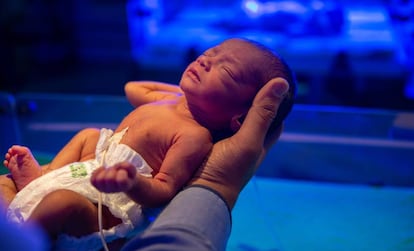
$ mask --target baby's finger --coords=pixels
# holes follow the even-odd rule
[[[119,170],[116,175],[116,181],[117,187],[119,192],[125,192],[130,189],[129,182],[128,172],[125,170]]]
[[[116,179],[118,171],[117,168],[111,167],[108,168],[107,167],[104,173],[105,173],[105,175],[102,181],[103,189],[102,191],[107,192],[112,192],[116,191],[117,187],[117,181]]]
[[[131,163],[126,161],[122,162],[121,162],[116,165],[117,167],[117,169],[126,171],[128,176],[128,177],[132,178],[135,177],[137,170],[135,166]]]
[[[95,187],[100,188],[100,181],[103,179],[104,175],[104,167],[101,167],[95,170],[94,170],[91,176],[91,182]]]

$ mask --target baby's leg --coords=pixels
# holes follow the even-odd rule
[[[9,170],[16,185],[18,192],[22,189],[29,183],[33,180],[42,175],[42,171],[40,166],[32,154],[29,148],[23,146],[17,145],[13,145],[8,151],[5,156],[4,164]]]
[[[8,207],[8,206],[15,196],[17,192],[17,189],[15,184],[10,174],[6,174],[4,175],[0,175],[0,208],[3,207],[2,209],[4,209]]]
[[[95,128],[86,128],[77,133],[59,152],[48,166],[45,167],[44,172],[45,173],[61,167],[70,163],[91,159],[95,157],[95,151],[97,143],[99,139],[100,134],[100,130]]]
[[[39,223],[53,240],[60,234],[64,233],[68,235],[79,237],[87,235],[99,231],[98,218],[98,210],[96,205],[83,196],[71,190],[61,189],[62,190],[57,190],[46,195],[34,210],[30,218],[31,221]],[[107,207],[102,208],[103,229],[108,229],[121,223],[121,220],[112,215]]]

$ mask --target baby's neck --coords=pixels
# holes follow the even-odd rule
[[[180,97],[176,100],[175,107],[176,112],[182,116],[187,117],[193,120],[196,120],[193,114],[189,108],[188,104],[184,96],[183,96],[181,97]]]
[[[205,112],[194,107],[189,107],[187,102],[184,96],[177,99],[176,108],[177,112],[181,115],[189,118],[195,121],[203,127],[207,128],[210,132],[213,137],[214,141],[215,142],[222,139],[226,138],[232,135],[234,133],[230,129],[226,130],[219,128],[218,123],[215,122],[215,118],[208,117],[209,114]]]

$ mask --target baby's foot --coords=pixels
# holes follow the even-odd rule
[[[33,180],[40,176],[41,176],[41,168],[40,166],[32,154],[29,148],[23,146],[15,145],[8,150],[5,156],[5,159],[3,163],[9,170],[12,176],[18,190],[19,191],[25,187],[29,183]]]

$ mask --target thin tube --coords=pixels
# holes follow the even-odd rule
[[[105,251],[109,251],[109,249],[105,240],[104,237],[103,229],[102,224],[102,194],[100,191],[98,194],[98,223],[99,227],[100,237],[103,247]]]

